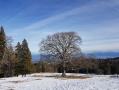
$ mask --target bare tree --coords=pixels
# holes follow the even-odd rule
[[[52,35],[47,36],[47,38],[41,41],[40,45],[40,49],[41,53],[55,56],[56,58],[62,62],[63,72],[62,71],[62,76],[66,76],[66,75],[65,71],[66,73],[65,67],[66,69],[66,62],[67,62],[78,53],[78,55],[81,51],[79,46],[81,42],[81,38],[80,37],[77,33],[73,32],[63,32],[59,33],[56,33]]]
[[[13,76],[14,74],[14,67],[16,63],[15,59],[15,55],[12,44],[13,40],[12,37],[7,37],[6,40],[6,45],[4,54],[2,62],[2,66],[3,72],[5,77]]]

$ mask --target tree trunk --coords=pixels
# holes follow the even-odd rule
[[[65,61],[63,59],[63,66],[62,77],[65,77],[66,76],[66,72],[65,68],[66,64],[65,66]]]
[[[63,68],[62,77],[65,77],[66,75],[66,70],[64,69]]]
[[[118,79],[118,75],[117,73],[117,77]]]
[[[86,71],[87,73],[88,75],[88,67]]]

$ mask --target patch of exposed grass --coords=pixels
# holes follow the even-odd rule
[[[10,90],[15,90],[13,89],[7,89]]]
[[[31,77],[46,77],[43,75],[34,75]]]
[[[85,76],[66,76],[64,77],[57,77],[55,78],[65,80],[70,79],[87,79],[91,77]]]
[[[27,81],[23,81],[17,80],[19,81],[8,81],[12,83],[17,83],[15,84],[25,82]]]
[[[37,78],[39,79],[34,79],[37,80],[43,80],[41,79]]]
[[[22,80],[24,81],[19,80],[17,81],[9,81],[9,82],[17,84],[18,83],[29,82],[31,81],[27,80]],[[43,80],[39,78],[35,78],[37,79],[33,79],[36,80]],[[33,81],[33,80],[32,79],[32,81]]]
[[[45,75],[47,76],[41,75],[34,75],[31,77],[60,77],[57,75],[51,75],[53,76],[49,75]]]
[[[68,76],[70,75],[63,77],[59,75],[54,75],[50,76],[52,75],[47,76],[41,75],[34,75],[31,77],[47,77],[51,78],[49,77],[53,78],[52,77],[56,79],[60,79],[64,80],[69,79],[87,79],[92,77],[90,77],[85,75],[81,76],[74,76],[72,75]]]

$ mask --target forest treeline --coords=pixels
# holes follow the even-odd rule
[[[27,40],[25,38],[22,42],[18,42],[16,46],[14,47],[12,44],[13,41],[11,37],[6,36],[5,32],[3,27],[0,27],[0,77],[9,77],[21,75],[24,76],[27,74],[43,72],[53,72],[66,73],[64,72],[73,73],[84,73],[103,74],[119,74],[119,58],[115,58],[99,59],[96,58],[91,56],[87,56],[81,53],[80,47],[79,49],[78,46],[81,41],[81,39],[76,33],[72,32],[67,32],[57,33],[51,36],[48,36],[45,41],[44,39],[41,43],[41,48],[43,52],[47,53],[48,54],[43,56],[45,56],[45,60],[44,58],[39,59],[39,62],[35,63],[32,62],[32,57],[30,49],[29,49]]]
[[[4,28],[2,27],[0,27],[0,77],[8,77],[21,75],[25,75],[33,72],[34,66],[33,68],[32,59],[31,52],[30,52],[27,41],[26,39],[23,40],[21,44],[19,41],[15,47],[13,47],[12,42],[13,41],[11,37],[6,36],[5,31],[4,33]]]
[[[101,74],[106,75],[115,74],[119,74],[119,57],[115,58],[98,59],[94,58],[96,57],[87,56],[84,55],[79,57],[73,58],[71,62],[67,62],[66,65],[66,72],[69,73],[78,73],[93,74]],[[45,58],[45,60],[43,59],[40,61],[34,64],[36,68],[36,71],[39,72],[56,72],[61,73],[62,71],[62,63],[58,61],[53,59],[51,60]]]

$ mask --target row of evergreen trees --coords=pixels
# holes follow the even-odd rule
[[[19,74],[24,75],[28,74],[32,72],[33,72],[32,56],[28,46],[27,40],[25,39],[23,40],[21,44],[20,43],[19,41],[14,49],[14,47],[13,47],[11,38],[10,37],[6,37],[4,30],[4,28],[2,27],[0,27],[0,77],[7,77],[16,75],[18,76]]]

